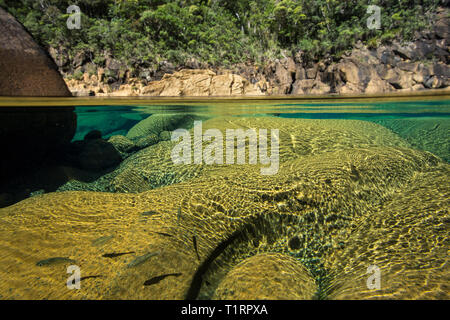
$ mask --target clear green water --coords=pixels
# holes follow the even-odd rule
[[[76,106],[77,128],[71,144],[56,150],[32,166],[12,171],[13,164],[3,160],[9,178],[0,182],[0,298],[7,299],[356,299],[448,299],[450,204],[450,101],[447,97],[406,99],[313,100],[272,99],[256,100],[137,100],[29,99],[13,105],[28,106],[31,113],[33,106]],[[68,290],[65,284],[68,265],[80,266],[84,277],[80,290]],[[33,148],[21,131],[12,146],[19,152]],[[232,129],[250,132],[240,141],[227,133]],[[185,149],[174,137],[174,132],[181,132],[188,143]],[[174,149],[189,155],[186,162],[178,162]],[[270,151],[270,162],[277,170],[263,174]],[[256,164],[250,161],[251,146],[257,145]],[[382,285],[376,283],[369,270],[378,270]],[[52,117],[50,113],[35,120],[39,124]],[[232,155],[230,163],[223,161],[230,149]],[[240,164],[237,154],[242,148],[245,152]],[[201,162],[195,162],[196,150],[200,150]],[[11,159],[24,160],[14,154]],[[206,163],[214,154],[213,163]]]
[[[92,130],[100,130],[104,138],[108,138],[114,135],[126,135],[129,130],[140,121],[153,114],[189,114],[208,118],[226,115],[240,117],[256,117],[267,116],[285,118],[358,120],[375,122],[391,130],[410,142],[413,146],[423,150],[432,152],[450,162],[450,100],[437,100],[435,101],[406,101],[361,103],[357,102],[331,103],[320,102],[316,103],[279,103],[271,104],[267,102],[257,105],[243,102],[210,104],[201,103],[197,104],[181,104],[138,106],[140,105],[100,106],[80,106],[76,107],[78,122],[77,132],[73,140],[82,140],[87,133]]]

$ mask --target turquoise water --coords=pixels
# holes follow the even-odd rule
[[[247,117],[273,116],[282,118],[358,120],[375,122],[388,128],[408,141],[415,147],[427,151],[433,152],[447,161],[450,161],[449,139],[450,133],[450,100],[438,100],[436,101],[412,101],[361,103],[356,102],[348,103],[280,103],[274,104],[266,103],[259,105],[240,103],[231,103],[214,105],[194,104],[136,106],[131,105],[115,106],[79,106],[75,108],[78,120],[77,132],[73,140],[82,140],[87,133],[93,130],[100,130],[106,139],[114,135],[125,135],[134,125],[153,114],[189,114],[198,116],[213,117],[224,115]]]
[[[9,299],[317,299],[448,299],[448,257],[450,144],[450,99],[386,101],[364,99],[348,101],[243,100],[159,101],[111,99],[107,101],[74,99],[62,102],[49,99],[52,107],[35,109],[23,102],[27,109],[4,108],[1,120],[12,128],[5,145],[16,152],[5,152],[2,163],[6,179],[0,179],[0,279],[0,297]],[[84,278],[81,291],[66,289],[67,267],[72,264],[80,267]],[[247,132],[245,137],[228,136],[228,130]],[[54,147],[56,133],[65,136],[65,142]],[[77,121],[75,136],[69,144],[75,126],[71,105],[75,110]],[[368,281],[376,276],[381,276],[381,285]],[[181,133],[183,143],[174,139],[174,132]],[[32,106],[44,106],[47,101],[38,101]]]

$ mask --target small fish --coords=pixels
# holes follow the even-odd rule
[[[182,219],[181,207],[178,208],[177,217],[177,225],[181,224],[180,223],[181,217]]]
[[[156,284],[158,283],[167,277],[172,276],[178,277],[182,275],[182,273],[174,273],[170,274],[167,274],[159,276],[154,277],[144,282],[145,287],[146,286]]]
[[[173,235],[167,233],[159,232],[152,232],[163,236],[169,237],[173,237]]]
[[[159,214],[158,212],[154,211],[147,211],[140,214],[143,216],[151,216]]]
[[[200,257],[198,252],[197,241],[196,235],[194,235],[193,238],[193,243],[194,247],[198,260],[199,261],[200,261]]]
[[[136,253],[134,252],[124,252],[122,253],[110,253],[102,255],[102,257],[111,258],[119,257],[120,256],[130,254]]]
[[[92,241],[92,245],[96,246],[100,246],[104,244],[110,240],[115,236],[112,235],[108,235],[110,236],[103,236]]]
[[[437,124],[431,129],[428,131],[433,131],[440,127],[440,124],[439,123]]]
[[[142,256],[140,256],[135,259],[126,266],[128,267],[134,267],[139,265],[145,262],[152,257],[157,255],[160,253],[158,252],[154,252],[152,253],[148,253]]]
[[[102,275],[95,275],[91,276],[85,276],[80,278],[80,281],[92,278],[96,278],[105,277]]]
[[[37,262],[36,265],[39,266],[46,266],[61,263],[75,263],[76,261],[69,258],[63,257],[53,257],[51,258],[45,259]]]

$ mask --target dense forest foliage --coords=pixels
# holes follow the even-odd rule
[[[80,49],[88,52],[93,62],[98,65],[103,65],[105,57],[109,54],[125,63],[131,68],[152,67],[164,60],[179,65],[192,58],[213,66],[228,66],[235,63],[250,61],[256,64],[301,50],[313,59],[328,55],[337,57],[359,40],[371,46],[396,38],[406,39],[412,37],[414,31],[425,27],[431,22],[429,13],[439,4],[438,0],[226,0],[85,0],[0,0],[0,4],[22,22],[40,43],[47,47],[66,48],[72,58]],[[68,30],[66,23],[69,16],[66,12],[68,5],[78,4],[82,11],[81,29]],[[376,30],[367,29],[368,5],[377,5],[381,7],[381,28]]]

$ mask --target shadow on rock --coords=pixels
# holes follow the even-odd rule
[[[102,139],[100,131],[92,131],[86,135],[84,140],[62,145],[58,148],[51,148],[41,160],[35,161],[27,167],[27,170],[14,170],[8,179],[2,179],[0,186],[0,207],[6,207],[29,197],[49,192],[55,192],[60,186],[73,179],[86,182],[91,182],[112,171],[121,163],[122,157],[113,145],[109,142]]]

